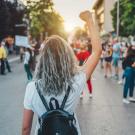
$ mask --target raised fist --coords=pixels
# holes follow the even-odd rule
[[[88,11],[81,12],[79,16],[82,20],[86,22],[90,19],[92,19],[92,15],[90,11],[86,10]]]

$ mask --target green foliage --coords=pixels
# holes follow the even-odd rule
[[[78,40],[79,39],[86,37],[87,37],[87,30],[83,29],[79,27],[78,27],[75,29],[74,38]]]
[[[64,28],[64,23],[63,19],[54,9],[54,5],[52,1],[48,0],[39,0],[37,1],[27,0],[27,14],[29,18],[30,22],[30,31],[32,35],[36,37],[42,33],[45,35],[45,33],[48,33],[48,35],[57,34],[63,37],[67,37],[66,36]]]
[[[8,1],[6,3],[9,10],[10,15],[9,28],[9,34],[12,35],[16,35],[15,25],[18,24],[23,24],[24,22],[23,23],[23,19],[25,12],[25,7],[22,3],[18,3],[17,1],[12,2]]]
[[[120,0],[120,36],[124,36],[135,35],[135,20],[134,22],[135,18],[135,1],[133,0]],[[111,12],[113,19],[113,26],[116,31],[117,14],[117,3],[115,3],[114,8]]]
[[[23,4],[20,3],[19,5],[17,1],[11,2],[10,1],[0,0],[0,37],[1,39],[4,38],[9,35],[15,35],[15,24],[23,23],[23,20],[22,19],[24,15],[25,9],[23,5]],[[19,8],[20,7],[22,8]]]
[[[0,40],[4,38],[7,34],[8,33],[9,23],[8,24],[10,16],[8,8],[5,2],[3,1],[5,0],[1,0],[0,3]]]

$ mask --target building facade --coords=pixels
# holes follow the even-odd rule
[[[96,20],[97,20],[98,27],[101,34],[111,32],[114,30],[112,24],[112,18],[111,13],[110,13],[114,6],[114,4],[116,0],[93,0],[91,8],[94,12]]]

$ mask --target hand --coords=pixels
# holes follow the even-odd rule
[[[79,16],[82,20],[86,22],[90,20],[88,19],[92,19],[92,13],[91,12],[87,10],[88,11],[81,12]]]

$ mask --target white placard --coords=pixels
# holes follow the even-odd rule
[[[30,47],[28,37],[26,36],[22,36],[16,35],[15,38],[15,42],[16,46],[25,47]]]

